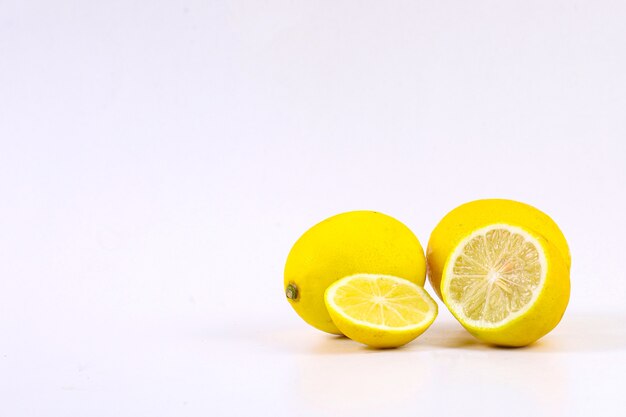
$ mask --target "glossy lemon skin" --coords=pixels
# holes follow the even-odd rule
[[[428,279],[436,294],[442,299],[441,290],[441,281],[443,269],[448,257],[464,236],[472,231],[491,224],[500,223],[506,223],[532,230],[556,247],[568,270],[571,264],[571,258],[568,243],[558,226],[548,215],[536,208],[527,204],[511,200],[501,199],[484,199],[466,203],[456,208],[450,212],[440,221],[431,234],[428,244],[427,251]]]
[[[528,310],[521,315],[497,327],[486,328],[468,324],[460,313],[451,308],[446,288],[448,272],[452,258],[444,266],[442,282],[443,301],[458,321],[474,336],[484,342],[494,345],[512,347],[522,347],[535,342],[555,328],[562,318],[564,314],[570,298],[570,274],[569,267],[563,259],[561,250],[549,242],[541,235],[529,229],[524,229],[538,241],[545,254],[547,271],[544,284],[538,296]]]
[[[284,273],[284,291],[296,288],[297,295],[287,299],[299,316],[312,326],[320,330],[334,334],[342,334],[333,322],[325,306],[324,293],[331,284],[340,278],[359,273],[383,274],[397,276],[423,286],[425,281],[426,265],[423,249],[419,241],[409,228],[399,221],[387,215],[372,211],[353,211],[333,216],[314,226],[302,235],[294,245],[287,258]]]

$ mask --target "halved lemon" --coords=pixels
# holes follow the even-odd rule
[[[325,302],[329,313],[334,323],[343,334],[354,340],[372,347],[383,348],[398,347],[411,341],[424,332],[433,322],[437,314],[437,305],[423,288],[410,281],[394,276],[375,274],[356,274],[337,281],[325,291]]]
[[[571,260],[569,246],[560,228],[550,216],[533,206],[517,201],[502,199],[483,199],[469,202],[457,207],[448,213],[437,225],[430,236],[427,248],[428,275],[430,283],[438,297],[442,300],[441,289],[441,280],[446,260],[463,237],[475,230],[492,224],[503,223],[514,225],[534,230],[554,245],[560,253],[569,268]]]
[[[540,235],[531,230],[507,224],[493,224],[474,231],[460,241],[446,262],[443,273],[441,287],[444,302],[451,312],[467,330],[478,338],[489,343],[507,346],[522,346],[532,343],[552,330],[561,319],[568,304],[570,291],[569,269],[559,250]]]

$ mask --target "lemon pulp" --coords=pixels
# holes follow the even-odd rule
[[[449,260],[444,293],[449,307],[457,314],[463,317],[465,324],[480,327],[496,327],[524,313],[533,303],[540,292],[545,280],[546,264],[545,254],[535,238],[521,229],[513,226],[496,224],[482,229],[474,233],[457,247]]]
[[[388,277],[381,277],[373,281],[362,276],[349,281],[344,285],[337,288],[333,298],[335,305],[341,306],[345,314],[355,320],[368,325],[396,328],[411,327],[423,321],[431,306],[414,287],[400,283]]]
[[[395,347],[408,343],[426,330],[434,320],[437,314],[437,305],[422,287],[404,279],[392,276],[373,274],[357,274],[339,280],[329,287],[325,295],[326,305],[335,325],[347,336],[354,340],[375,347]]]

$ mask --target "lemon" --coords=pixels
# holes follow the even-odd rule
[[[546,214],[532,206],[516,201],[501,199],[487,199],[474,201],[461,205],[450,212],[440,221],[431,234],[428,244],[427,252],[428,274],[430,283],[437,294],[441,299],[441,277],[445,262],[461,239],[471,231],[481,227],[500,222],[531,229],[555,246],[569,269],[571,261],[569,247],[563,234],[555,222]]]
[[[335,334],[342,334],[332,321],[324,302],[324,293],[330,284],[341,278],[358,273],[374,273],[398,276],[423,286],[425,279],[425,257],[421,244],[409,228],[399,221],[382,213],[370,211],[352,211],[331,217],[314,226],[300,237],[289,253],[284,270],[284,285],[286,297],[294,309],[306,322],[320,330]]]
[[[326,290],[325,299],[327,308],[333,321],[342,333],[354,340],[373,347],[382,348],[398,347],[413,340],[424,332],[433,322],[437,314],[437,305],[422,287],[404,279],[392,276],[373,274],[356,274],[337,281]]]
[[[522,346],[530,344],[549,332],[558,324],[564,313],[568,303],[570,291],[569,269],[559,250],[542,236],[533,230],[508,224],[493,224],[473,231],[455,247],[444,267],[441,286],[444,303],[463,326],[471,333],[482,341],[502,346]]]

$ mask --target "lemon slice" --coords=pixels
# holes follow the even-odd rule
[[[445,304],[466,329],[479,338],[490,343],[511,346],[522,346],[533,342],[547,333],[560,321],[569,300],[569,269],[560,252],[541,236],[523,228],[506,224],[493,224],[475,231],[461,241],[449,257],[444,268],[441,289]]]
[[[337,281],[325,291],[325,302],[331,318],[340,331],[351,339],[373,347],[383,348],[396,347],[406,344],[424,332],[433,322],[437,314],[437,305],[422,287],[404,279],[388,275],[370,274],[356,274]]]

